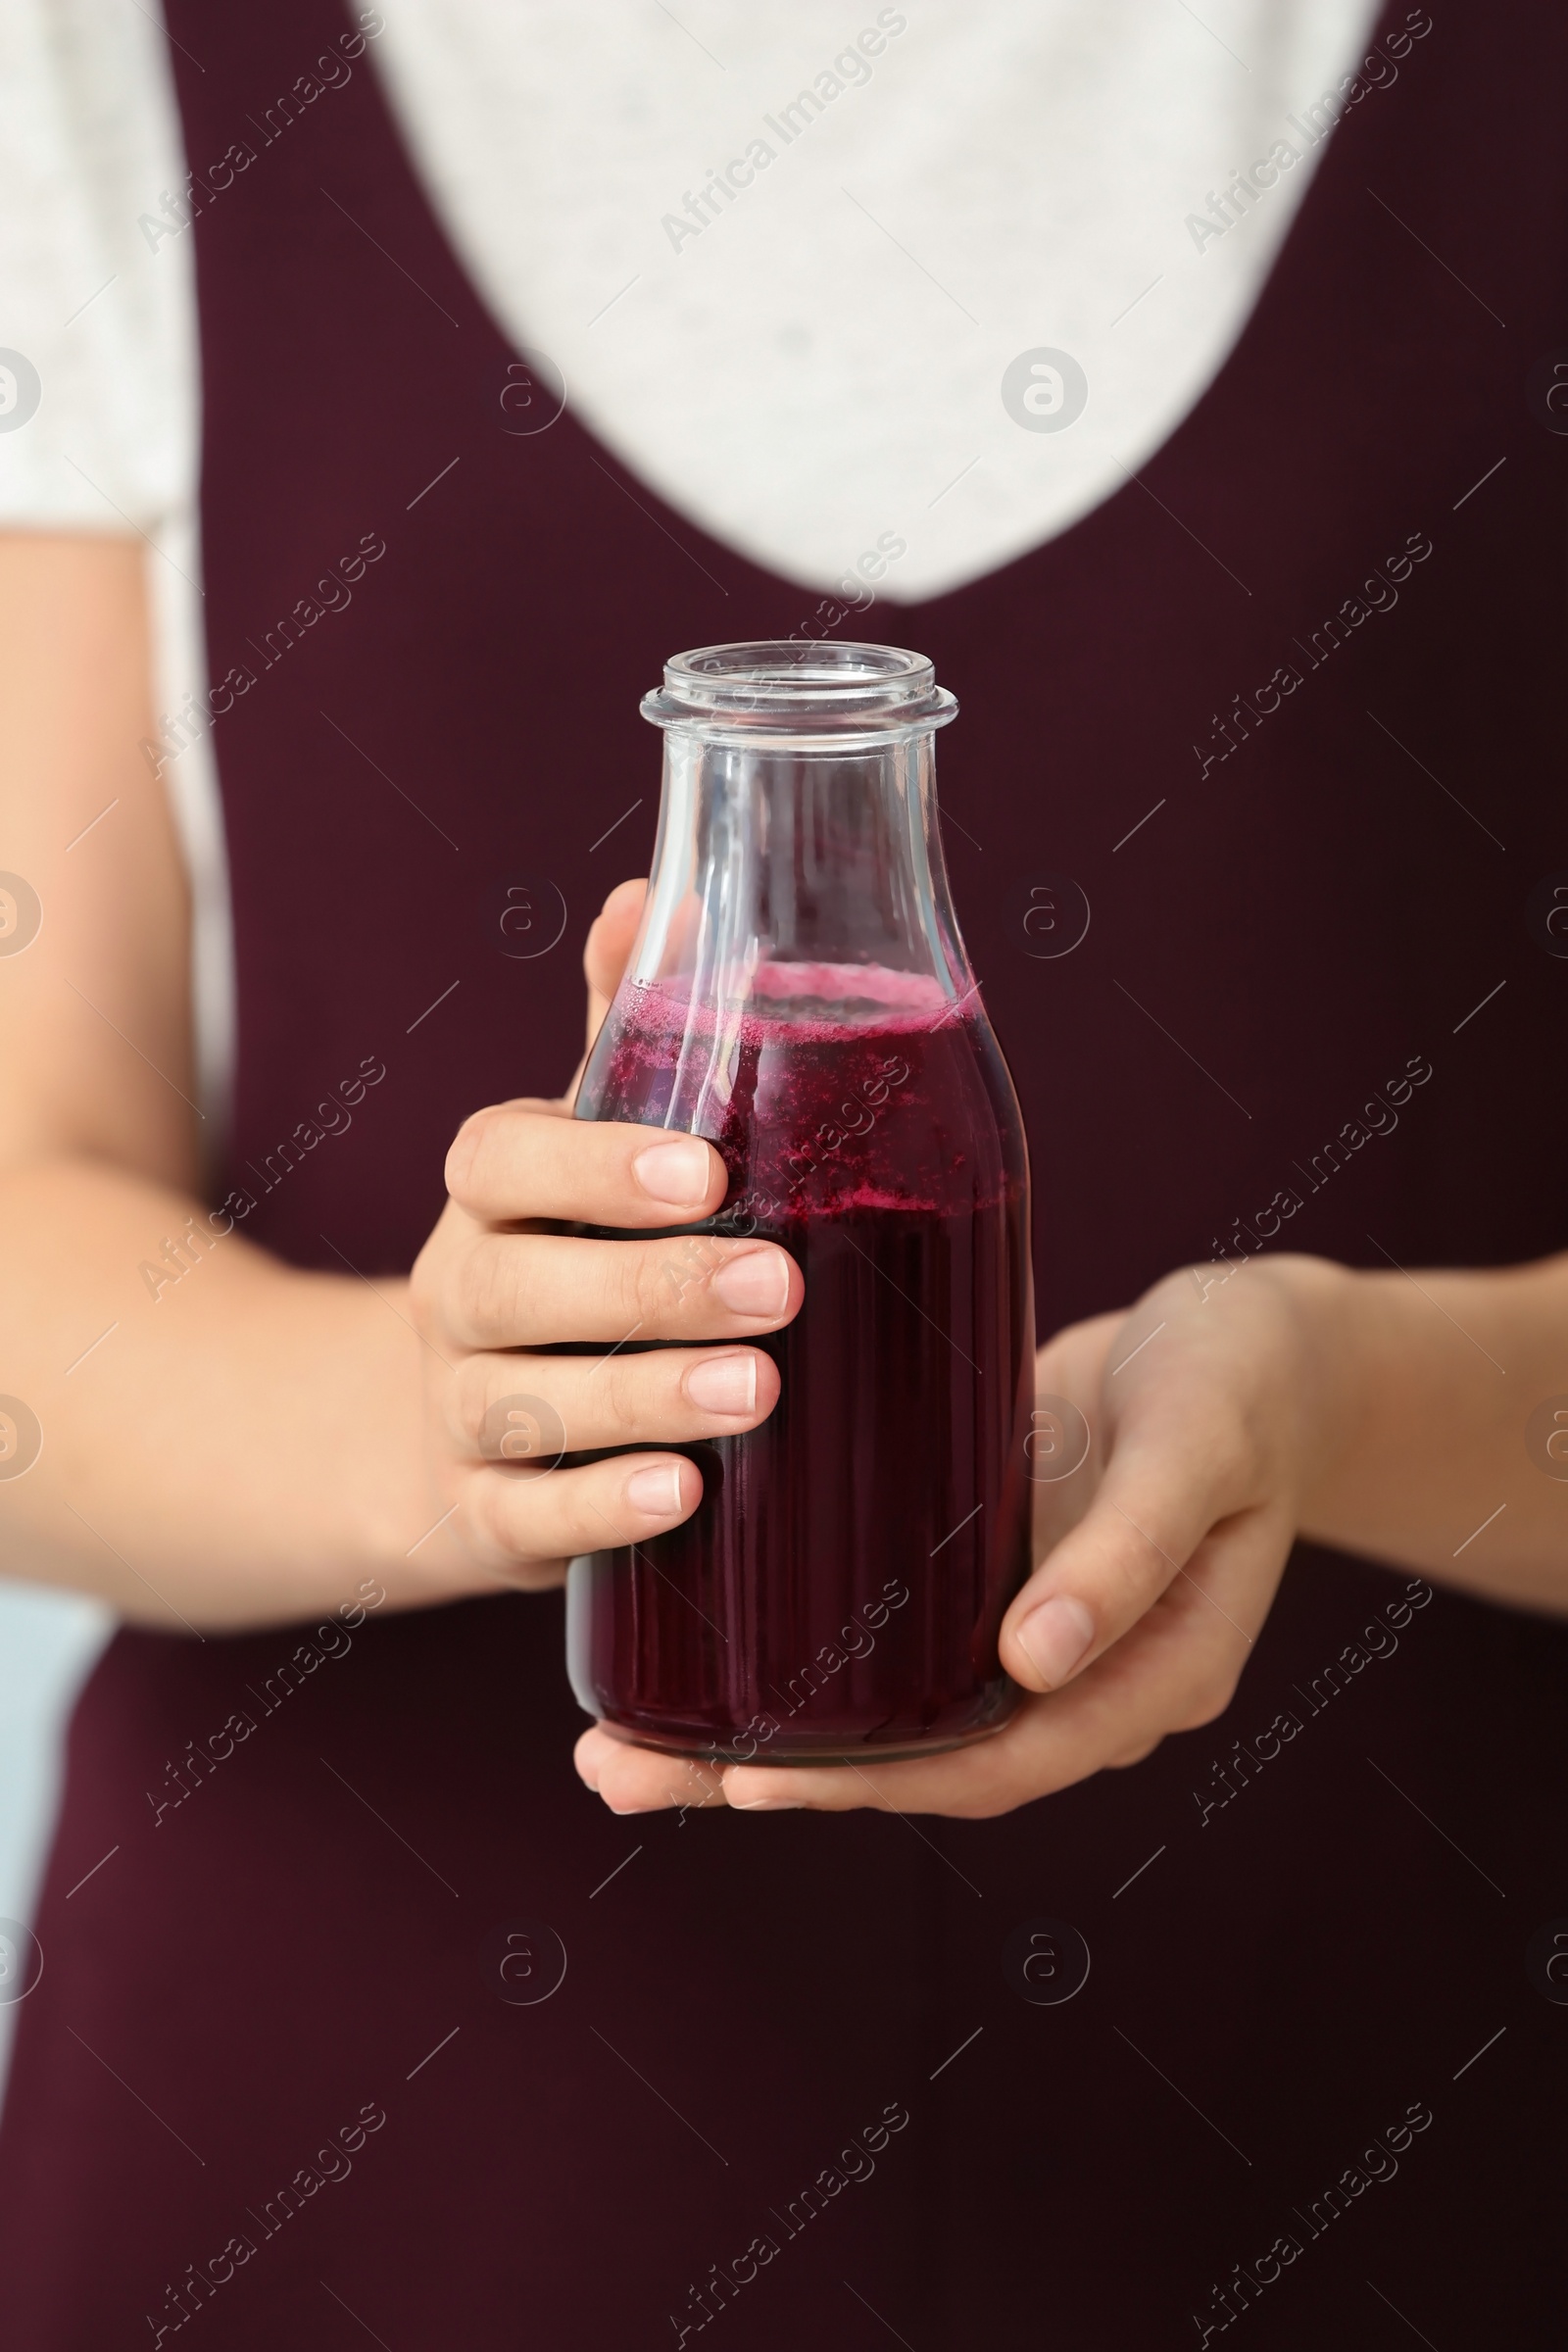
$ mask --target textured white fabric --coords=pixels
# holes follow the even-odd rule
[[[173,250],[155,254],[137,224],[139,213],[180,183],[181,150],[161,25],[122,0],[3,0],[0,25],[0,344],[23,351],[42,377],[38,413],[23,429],[0,431],[0,517],[115,531],[147,525],[191,501],[195,461],[194,312],[190,239],[173,239]]]
[[[924,598],[985,573],[1059,531],[1120,487],[1190,411],[1237,340],[1300,200],[1317,151],[1286,122],[1351,71],[1375,13],[1360,0],[918,0],[879,9],[867,0],[683,0],[671,11],[642,0],[515,9],[502,0],[387,0],[377,55],[413,151],[470,270],[511,337],[555,359],[584,420],[670,503],[760,562],[808,584],[829,585],[885,532],[907,541],[878,590],[897,601]],[[1088,377],[1088,407],[1064,431],[1022,430],[1002,405],[1001,378],[1015,355],[1042,347],[1066,351]],[[1230,228],[1196,239],[1186,220],[1279,141],[1301,154]],[[704,222],[689,201],[735,159],[756,174]]]

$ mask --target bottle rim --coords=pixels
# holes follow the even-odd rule
[[[948,723],[957,712],[956,697],[936,684],[932,662],[909,649],[867,643],[759,639],[711,646],[676,654],[664,665],[663,685],[643,698],[642,716],[661,728],[796,738],[820,734],[893,737]]]

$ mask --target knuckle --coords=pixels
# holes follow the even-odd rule
[[[567,1559],[558,1552],[536,1554],[515,1563],[514,1572],[508,1581],[518,1590],[524,1592],[542,1592],[556,1588],[565,1581]]]
[[[1218,1416],[1208,1442],[1208,1468],[1215,1489],[1228,1497],[1250,1492],[1256,1471],[1257,1449],[1252,1435],[1236,1416]]]
[[[1215,1666],[1205,1670],[1196,1683],[1185,1707],[1170,1728],[1184,1731],[1201,1728],[1223,1716],[1231,1705],[1240,1678],[1240,1672]]]
[[[944,1808],[959,1818],[974,1820],[996,1819],[1015,1811],[1022,1805],[1054,1791],[1060,1778],[1053,1773],[1042,1786],[1039,1776],[1015,1764],[1004,1771],[993,1772],[975,1786],[966,1789],[950,1805]]]
[[[448,1391],[447,1424],[455,1441],[476,1457],[480,1451],[484,1419],[491,1400],[492,1385],[491,1368],[484,1357],[468,1356],[460,1362]]]
[[[514,1323],[518,1285],[514,1251],[504,1237],[483,1236],[465,1251],[451,1280],[454,1313],[461,1329],[482,1340],[506,1334]]]
[[[667,1322],[678,1310],[686,1296],[682,1267],[665,1242],[641,1245],[611,1245],[618,1249],[622,1259],[617,1304],[627,1317],[651,1326],[658,1322]]]
[[[1145,1760],[1161,1744],[1162,1735],[1147,1740],[1141,1740],[1130,1747],[1106,1758],[1107,1769],[1128,1769]]]
[[[1037,1776],[1015,1759],[989,1759],[956,1788],[942,1809],[958,1818],[974,1820],[994,1819],[1008,1813],[1027,1801],[1049,1792],[1052,1783],[1042,1786]]]
[[[467,1481],[464,1498],[464,1517],[469,1542],[481,1561],[492,1566],[511,1561],[514,1551],[510,1518],[504,1515],[509,1499],[503,1491],[505,1482],[489,1470],[475,1470]]]
[[[464,1201],[472,1195],[483,1159],[495,1131],[496,1123],[502,1114],[495,1107],[488,1107],[472,1114],[464,1121],[448,1152],[445,1167],[447,1189],[452,1198]]]
[[[542,1556],[539,1499],[530,1490],[541,1481],[531,1473],[486,1466],[471,1477],[466,1506],[471,1530],[493,1559],[512,1564]]]
[[[998,1818],[1016,1809],[1033,1792],[1021,1791],[1004,1793],[995,1791],[962,1799],[949,1808],[956,1818],[975,1821]]]
[[[442,1284],[435,1240],[433,1235],[419,1252],[411,1271],[409,1294],[410,1308],[416,1330],[427,1335],[436,1328],[440,1318]]]
[[[595,1420],[602,1425],[603,1435],[596,1434],[596,1443],[616,1446],[648,1434],[646,1380],[641,1368],[646,1359],[618,1357],[605,1367],[610,1376],[604,1385],[604,1394],[596,1402]]]

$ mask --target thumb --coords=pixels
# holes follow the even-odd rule
[[[589,933],[584,954],[584,971],[588,985],[587,1047],[590,1051],[624,971],[642,913],[647,888],[645,879],[622,881],[608,897]]]
[[[1004,1667],[1027,1690],[1053,1690],[1087,1668],[1137,1623],[1177,1578],[1192,1581],[1187,1565],[1219,1520],[1234,1517],[1249,1498],[1224,1491],[1225,1483],[1192,1446],[1117,1446],[1086,1513],[1060,1540],[1013,1601],[1003,1625],[1001,1643]]]

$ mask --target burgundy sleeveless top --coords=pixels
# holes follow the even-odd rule
[[[1524,1966],[1527,1939],[1568,1907],[1561,1875],[1565,1634],[1340,1558],[1300,1553],[1226,1719],[1004,1820],[612,1815],[575,1781],[558,1599],[515,1597],[222,1642],[122,1632],[81,1697],[0,2146],[0,2331],[32,2352],[195,2337],[215,2347],[628,2347],[718,2336],[737,2347],[1176,2344],[1247,2322],[1257,2345],[1544,2342],[1542,2169],[1554,2134],[1534,2090],[1565,2025]],[[940,756],[958,909],[1030,1122],[1043,1328],[1125,1301],[1174,1263],[1273,1243],[1373,1266],[1522,1259],[1565,1241],[1560,1064],[1567,966],[1529,912],[1534,889],[1568,863],[1551,686],[1562,613],[1562,451],[1531,372],[1560,338],[1563,218],[1554,38],[1541,10],[1452,7],[1349,112],[1234,357],[1143,476],[1056,541],[927,606],[839,623],[919,647],[963,707]],[[441,1205],[444,1146],[471,1107],[565,1079],[581,1020],[577,945],[607,886],[647,864],[658,771],[636,703],[675,648],[798,630],[816,603],[670,512],[566,413],[544,433],[516,434],[511,351],[441,235],[366,62],[282,129],[267,111],[346,30],[330,0],[170,0],[186,146],[208,190],[196,228],[206,415],[203,512],[212,678],[252,680],[216,721],[238,937],[239,1058],[229,1186],[253,1196],[252,1236],[304,1266],[406,1269]],[[1075,882],[1094,918],[1072,954],[1042,958],[1021,919],[1041,874]],[[256,151],[243,174],[207,170],[240,138]]]

